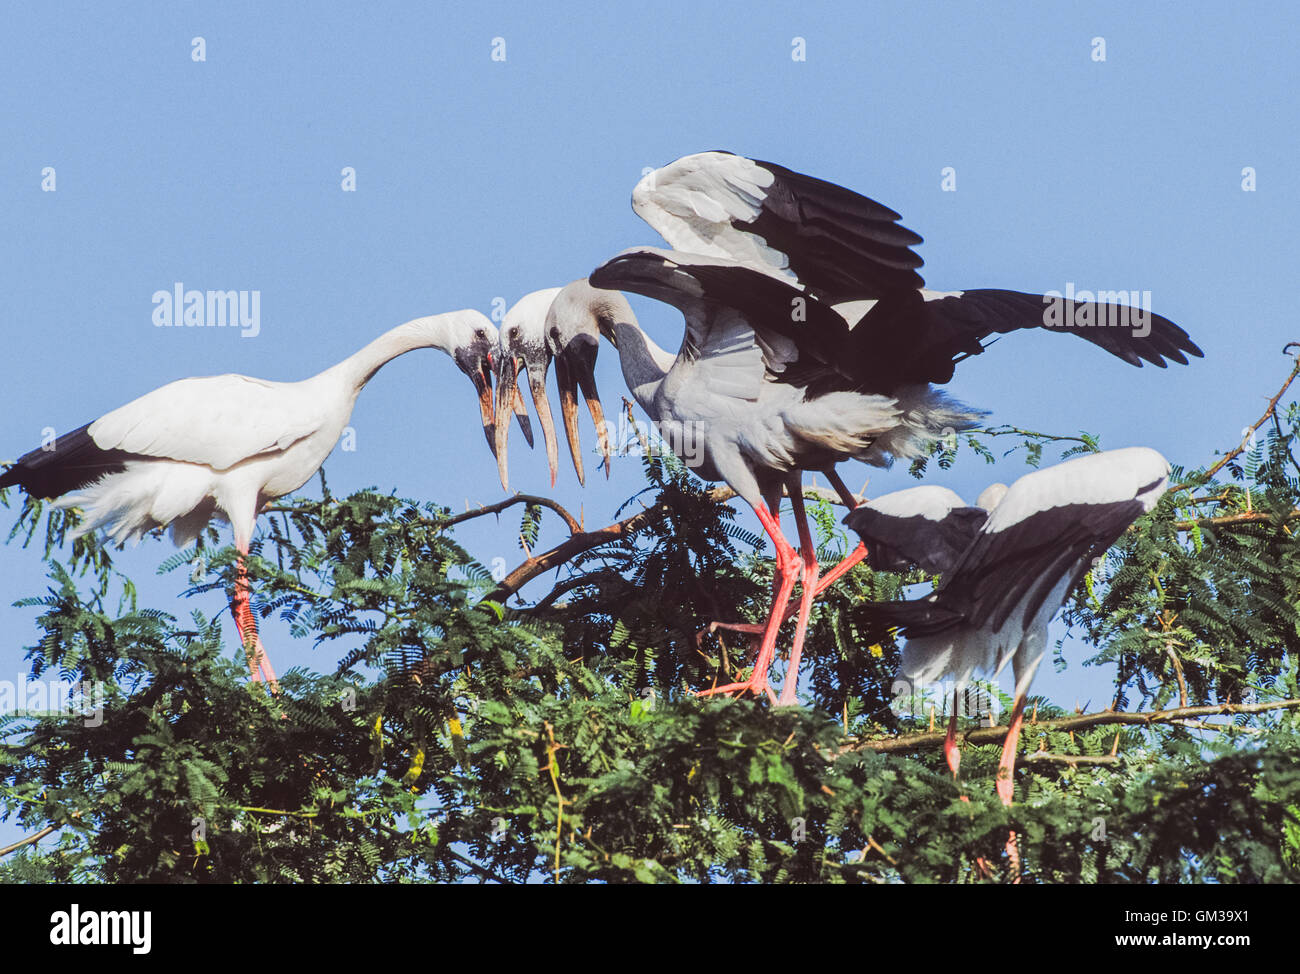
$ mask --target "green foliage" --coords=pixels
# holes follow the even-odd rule
[[[36,631],[26,653],[32,676],[93,687],[103,715],[0,713],[0,814],[32,833],[52,825],[56,834],[0,858],[0,882],[140,882],[976,882],[1014,879],[1004,848],[1009,827],[1018,832],[1022,879],[1049,882],[1272,882],[1300,880],[1300,714],[1287,707],[1191,721],[1054,730],[1064,712],[1039,699],[1025,733],[1013,807],[1004,810],[993,791],[999,748],[967,745],[956,783],[931,738],[882,754],[891,741],[929,730],[931,715],[904,712],[892,699],[899,648],[865,606],[929,579],[853,569],[814,605],[797,708],[693,696],[752,664],[748,636],[699,635],[710,621],[761,621],[772,577],[761,543],[670,457],[645,457],[646,489],[628,504],[656,515],[571,559],[548,595],[528,606],[486,600],[497,583],[453,538],[446,509],[375,492],[283,500],[266,514],[249,563],[256,612],[286,619],[294,636],[314,642],[324,671],[282,673],[278,696],[248,682],[245,656],[228,623],[139,607],[106,548],[92,538],[65,544],[76,515],[25,508],[11,539],[36,540],[44,517],[49,590],[19,603],[33,611]],[[1300,414],[1292,405],[1216,478],[1175,471],[1195,486],[1172,493],[1101,561],[1068,607],[1067,618],[1097,660],[1118,662],[1117,709],[1233,702],[1261,705],[1297,699],[1297,522],[1300,470],[1292,456]],[[198,548],[166,556],[158,571],[186,573],[190,594],[233,591],[236,553],[209,533]],[[1003,429],[970,433],[961,445],[988,459],[998,436],[1013,435],[1031,465],[1049,448],[1095,451],[1096,440]],[[831,506],[810,502],[819,561],[828,568],[853,548]],[[518,540],[532,549],[545,510],[526,506]]]

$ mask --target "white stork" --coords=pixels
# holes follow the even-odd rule
[[[956,362],[983,350],[981,340],[996,332],[1068,323],[1128,322],[1133,327],[1071,327],[1071,331],[1138,367],[1203,354],[1180,327],[1160,316],[1112,304],[1062,301],[1008,290],[927,291],[917,270],[923,261],[910,248],[922,238],[900,226],[895,212],[844,188],[770,164],[715,151],[686,157],[643,178],[633,192],[633,208],[679,250],[641,248],[625,252],[594,271],[589,280],[596,289],[633,291],[677,306],[686,317],[686,336],[676,357],[658,347],[640,330],[625,303],[601,296],[586,310],[618,348],[628,386],[671,442],[689,435],[706,449],[696,472],[707,479],[724,479],[753,506],[777,549],[776,595],[752,678],[715,692],[768,692],[766,673],[796,574],[793,549],[781,534],[775,511],[782,485],[790,492],[802,548],[804,585],[791,660],[780,703],[793,703],[802,641],[814,594],[866,553],[861,546],[814,589],[817,568],[799,489],[799,470],[823,470],[851,508],[856,502],[832,468],[849,457],[884,466],[892,457],[921,455],[946,431],[970,428],[982,414],[954,403],[929,386],[951,380]]]
[[[576,397],[580,385],[594,423],[608,478],[610,448],[603,410],[595,381],[594,369],[600,335],[585,316],[557,313],[557,307],[565,307],[575,289],[591,290],[585,279],[567,286],[531,292],[511,307],[502,320],[497,368],[497,404],[500,409],[511,394],[519,398],[517,375],[521,370],[527,373],[529,390],[543,430],[551,485],[555,485],[558,467],[556,436],[545,388],[550,362],[554,359],[561,407],[570,453],[580,484],[586,484],[578,431]],[[496,431],[495,453],[503,488],[508,488],[508,425],[502,424]]]
[[[1167,489],[1170,466],[1155,449],[1133,447],[1077,457],[1021,477],[1008,488],[998,483],[987,488],[972,508],[950,490],[928,485],[900,491],[863,503],[843,519],[866,543],[869,563],[876,569],[898,571],[914,564],[943,578],[933,594],[914,601],[873,604],[874,612],[906,635],[900,673],[920,686],[951,679],[959,689],[978,671],[996,674],[1010,662],[1015,676],[1015,698],[996,788],[1005,806],[1012,802],[1012,773],[1028,688],[1047,648],[1049,622],[1093,564],[1138,517],[1152,510]],[[955,706],[944,747],[950,768],[956,773]]]
[[[274,382],[237,374],[180,379],[153,391],[22,457],[0,477],[0,488],[17,485],[34,497],[58,498],[55,507],[82,507],[86,516],[75,535],[101,528],[119,544],[169,526],[176,546],[190,545],[214,516],[231,524],[240,559],[232,612],[250,656],[252,677],[275,686],[275,675],[264,652],[249,604],[249,588],[244,564],[258,513],[269,501],[297,489],[313,476],[333,449],[348,422],[360,391],[383,365],[400,355],[422,347],[446,351],[475,385],[489,447],[494,445],[491,354],[497,340],[495,326],[478,311],[464,310],[412,320],[389,331],[338,364],[302,382]]]

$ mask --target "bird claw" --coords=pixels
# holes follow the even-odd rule
[[[765,693],[773,705],[778,701],[775,693],[765,679],[756,680],[752,677],[746,681],[734,683],[695,692],[696,697],[705,697],[720,694],[734,695],[738,697],[747,692],[753,692],[757,697]]]

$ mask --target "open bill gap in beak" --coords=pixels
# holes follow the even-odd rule
[[[503,489],[508,490],[508,446],[509,424],[507,417],[514,409],[514,402],[520,401],[516,373],[516,357],[503,349],[495,362],[496,383],[495,414],[504,420],[494,426],[494,451],[497,461],[499,476]]]
[[[480,408],[482,425],[489,449],[496,455],[495,434],[495,419],[496,413],[492,387],[491,355],[487,355],[480,363],[478,367],[468,374],[475,388]]]
[[[594,372],[594,362],[584,355],[573,355],[566,352],[556,357],[557,383],[559,387],[561,410],[573,463],[580,483],[585,484],[577,415],[577,389],[581,386],[596,429],[599,448],[603,457],[607,479],[610,474],[610,447],[603,409],[596,386]]]

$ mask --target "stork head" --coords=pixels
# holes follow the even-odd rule
[[[555,359],[562,414],[571,455],[579,482],[585,483],[577,418],[577,390],[580,385],[595,426],[600,450],[604,458],[607,478],[609,474],[610,445],[602,406],[596,384],[594,371],[601,334],[614,343],[614,322],[627,319],[625,298],[618,292],[594,288],[583,278],[561,288],[548,309],[545,325],[545,338],[549,354]]]
[[[544,332],[547,311],[560,289],[552,288],[529,293],[508,310],[502,322],[499,339],[499,352],[496,359],[496,409],[498,415],[504,415],[506,409],[515,408],[518,413],[525,413],[519,390],[518,376],[521,370],[527,374],[526,383],[541,425],[546,447],[552,487],[555,483],[557,471],[557,450],[554,426],[545,392],[545,382],[550,363]],[[502,485],[508,489],[508,467],[507,458],[508,424],[502,422],[496,428],[495,448]],[[530,431],[525,427],[525,435],[532,444]]]
[[[479,402],[484,433],[490,449],[495,449],[495,412],[492,394],[492,378],[493,356],[497,342],[496,328],[486,316],[474,309],[439,316],[427,320],[438,323],[441,332],[434,344],[446,350],[460,370],[469,377],[475,388]]]

